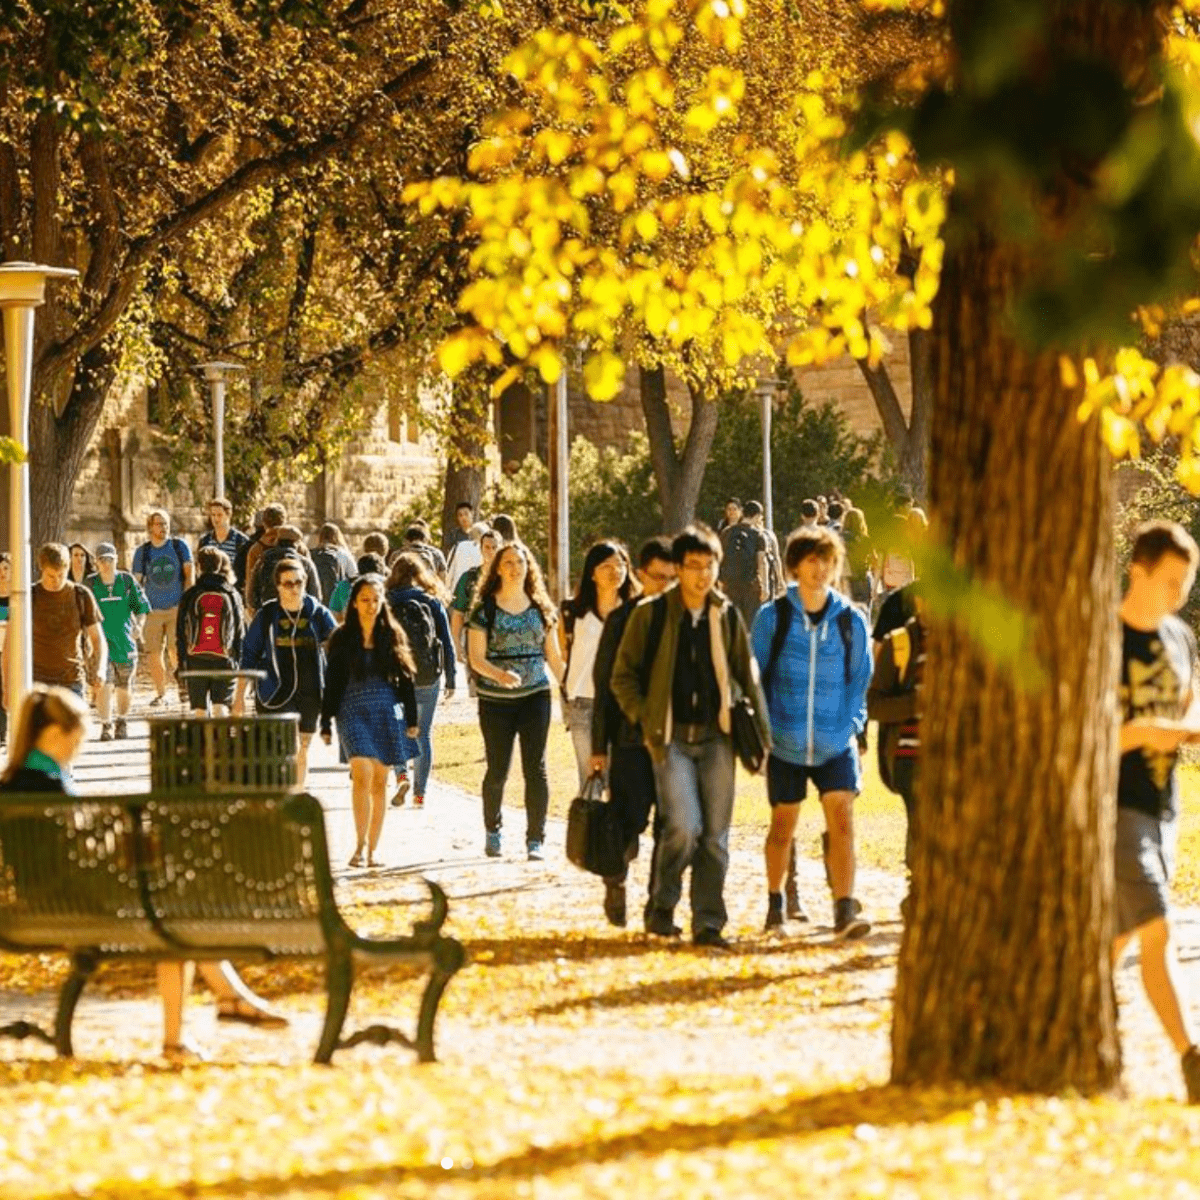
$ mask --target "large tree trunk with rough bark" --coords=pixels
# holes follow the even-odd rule
[[[666,394],[665,373],[662,367],[640,369],[639,391],[645,419],[652,464],[661,499],[664,531],[673,535],[693,521],[718,421],[719,407],[699,386],[689,385],[692,412],[688,432],[681,451],[676,446]]]
[[[1077,400],[1063,390],[1054,353],[1032,352],[1012,337],[1004,314],[1025,279],[1020,256],[976,232],[949,244],[932,335],[934,398],[929,482],[935,532],[961,571],[994,588],[1033,620],[1032,647],[1042,679],[1015,677],[957,623],[933,620],[925,677],[922,773],[910,916],[900,952],[893,1032],[893,1079],[900,1083],[999,1082],[1013,1089],[1094,1091],[1114,1085],[1120,1069],[1110,957],[1117,733],[1115,694],[1117,664],[1111,466],[1096,424],[1076,419]]]

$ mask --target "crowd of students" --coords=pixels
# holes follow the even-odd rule
[[[279,504],[264,507],[251,537],[231,527],[225,501],[210,505],[211,528],[193,553],[161,511],[151,513],[129,573],[118,569],[114,544],[41,547],[32,599],[35,689],[19,719],[1,786],[9,790],[70,789],[69,764],[81,743],[89,674],[104,739],[124,737],[141,643],[149,659],[154,705],[163,703],[172,666],[184,669],[186,701],[196,715],[246,712],[248,670],[262,673],[253,690],[256,711],[297,715],[301,784],[312,734],[337,740],[351,777],[356,843],[350,865],[377,866],[391,770],[399,772],[393,804],[412,797],[423,806],[433,763],[431,727],[439,700],[453,693],[463,638],[487,761],[481,788],[485,855],[502,855],[503,792],[518,741],[524,779],[525,855],[535,863],[544,857],[548,791],[546,749],[556,688],[575,754],[580,788],[597,775],[606,784],[625,848],[624,869],[604,879],[603,913],[616,927],[628,924],[627,871],[653,818],[653,845],[642,925],[651,937],[678,938],[677,909],[687,877],[693,943],[727,948],[725,890],[736,776],[735,708],[748,713],[762,745],[770,819],[765,845],[766,932],[808,920],[796,880],[795,829],[811,783],[825,814],[823,849],[835,940],[860,938],[871,930],[855,892],[854,802],[862,787],[862,753],[868,718],[878,721],[880,775],[908,810],[910,854],[921,749],[921,702],[928,633],[913,551],[927,524],[919,508],[904,506],[882,541],[871,542],[862,513],[837,497],[804,502],[802,523],[780,548],[756,503],[729,502],[719,534],[701,524],[644,543],[633,558],[620,540],[604,538],[589,546],[574,593],[556,606],[547,593],[537,559],[506,516],[481,523],[464,503],[444,555],[417,521],[392,551],[384,534],[370,534],[355,560],[336,526],[323,526],[311,550]],[[1123,636],[1121,761],[1116,844],[1117,920],[1114,962],[1137,937],[1147,993],[1182,1058],[1189,1098],[1200,1103],[1200,1062],[1172,970],[1168,891],[1177,837],[1176,757],[1183,743],[1200,740],[1200,699],[1194,693],[1195,639],[1176,614],[1193,585],[1200,551],[1181,527],[1160,521],[1138,530],[1122,617]],[[208,969],[223,1017],[263,1024],[278,1020],[226,965]],[[161,980],[171,1045],[189,978],[172,965]],[[9,562],[0,554],[0,609],[7,603]]]

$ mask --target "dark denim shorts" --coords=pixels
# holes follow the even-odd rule
[[[1167,915],[1169,903],[1169,886],[1174,871],[1178,831],[1178,818],[1160,819],[1138,810],[1119,806],[1117,812],[1115,877],[1116,881],[1116,932],[1118,936],[1131,933],[1149,922]]]
[[[818,795],[842,791],[860,794],[862,786],[862,771],[857,745],[852,743],[842,754],[817,766],[796,765],[770,755],[767,766],[767,785],[769,804],[773,807],[783,804],[798,804],[805,799],[809,780],[815,785]]]

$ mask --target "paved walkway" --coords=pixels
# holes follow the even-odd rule
[[[898,908],[904,886],[898,874],[862,871],[858,890],[875,925],[870,937],[849,947],[830,945],[826,891],[818,862],[802,859],[802,891],[815,922],[804,935],[780,941],[763,938],[762,832],[734,829],[728,889],[731,934],[739,940],[739,954],[714,956],[683,947],[671,953],[634,930],[645,889],[643,854],[630,880],[630,931],[612,930],[602,917],[600,883],[565,863],[563,821],[550,821],[545,864],[524,860],[523,813],[506,809],[506,854],[498,861],[482,856],[483,831],[478,798],[433,781],[424,810],[390,809],[381,846],[382,870],[348,869],[354,836],[347,774],[333,751],[315,743],[309,785],[325,808],[338,887],[366,928],[394,928],[421,903],[423,875],[441,882],[451,897],[453,931],[470,944],[474,964],[451,987],[439,1026],[440,1054],[450,1061],[508,1058],[580,1068],[604,1067],[651,1075],[721,1074],[836,1083],[863,1082],[886,1079],[891,995],[901,929]],[[188,1031],[225,1061],[304,1061],[310,1056],[320,1024],[320,993],[311,988],[303,997],[282,999],[294,1022],[287,1034],[269,1035],[214,1023],[210,1004],[198,1001],[189,1011]],[[137,1060],[155,1054],[160,1019],[158,1002],[143,992],[138,999],[112,999],[102,990],[84,997],[77,1020],[79,1053]],[[1126,1083],[1139,1095],[1180,1095],[1178,1066],[1145,1001],[1132,961],[1118,979],[1126,1044]],[[88,745],[76,773],[82,792],[91,794],[148,788],[147,725],[135,718],[128,741]],[[473,1016],[472,1001],[508,966],[527,971],[533,1000],[500,1022]],[[1200,1021],[1200,910],[1186,909],[1177,918],[1183,975]],[[0,1022],[51,1011],[52,997],[0,994]],[[473,719],[465,691],[440,717],[451,722]],[[643,955],[675,954],[665,968],[658,958],[652,978],[641,966]],[[0,1044],[0,1057],[18,1057],[40,1051]]]

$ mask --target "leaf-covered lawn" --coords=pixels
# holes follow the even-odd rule
[[[216,1056],[213,1063],[174,1071],[156,1058],[160,1013],[149,968],[108,967],[81,1005],[77,1063],[55,1062],[45,1047],[0,1041],[0,1195],[6,1200],[249,1197],[662,1197],[849,1197],[1200,1196],[1200,1111],[1180,1106],[1178,1067],[1140,996],[1135,967],[1119,979],[1131,1100],[1030,1099],[962,1091],[904,1091],[887,1087],[891,992],[899,934],[900,877],[871,872],[860,890],[876,928],[862,943],[835,947],[818,927],[779,940],[761,935],[762,885],[758,846],[766,806],[758,781],[742,782],[729,899],[736,952],[723,954],[652,943],[633,930],[644,884],[644,854],[631,887],[631,931],[610,930],[600,914],[600,884],[559,861],[528,865],[515,853],[498,864],[461,850],[443,878],[453,895],[449,931],[466,942],[471,960],[447,991],[438,1028],[439,1064],[420,1069],[406,1051],[362,1048],[339,1054],[332,1069],[309,1064],[323,1008],[322,968],[297,963],[246,968],[248,981],[292,1016],[292,1028],[281,1035],[217,1026],[203,993],[189,1008],[188,1030]],[[343,879],[343,902],[351,921],[369,932],[400,932],[413,918],[419,889],[411,877],[386,872]],[[48,1015],[62,963],[45,959],[0,958],[3,1018]],[[899,801],[879,788],[872,766],[859,824],[864,860],[894,869],[904,834]],[[414,970],[362,979],[351,1018],[411,1023],[418,993]],[[440,774],[475,790],[482,771],[473,729],[439,729]],[[556,729],[551,750],[556,809],[564,812],[575,774],[569,744]],[[426,815],[466,830],[470,847],[477,835],[472,804]],[[819,864],[807,861],[802,884],[809,900],[823,895]],[[821,821],[809,812],[803,847],[814,858]],[[1188,809],[1196,808],[1200,771],[1184,774]],[[388,816],[394,837],[411,828],[411,813]]]

